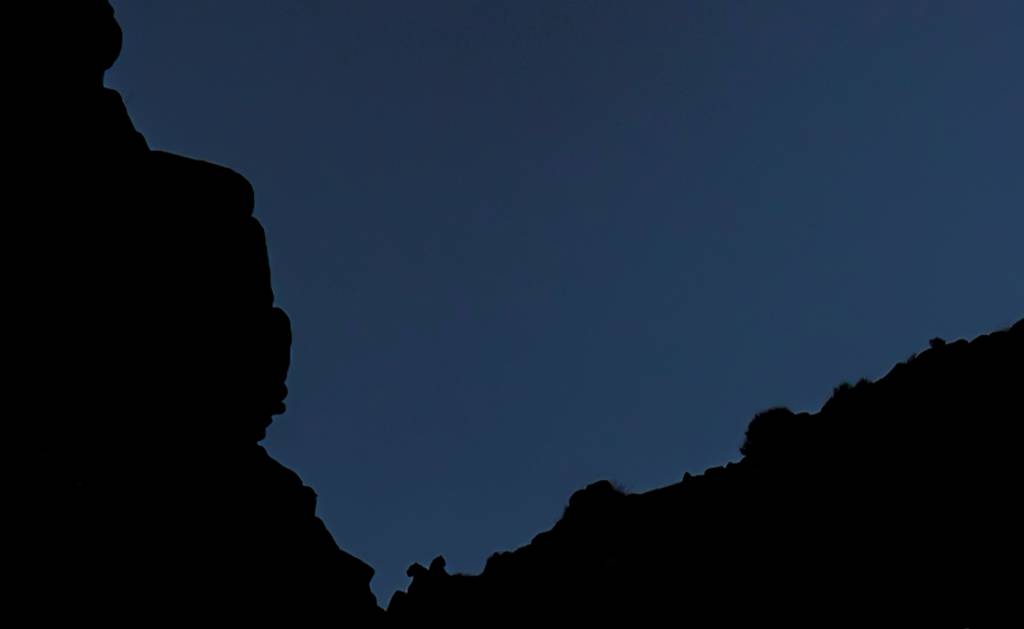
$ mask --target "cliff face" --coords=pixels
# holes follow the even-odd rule
[[[369,588],[372,569],[339,549],[315,513],[316,496],[294,473],[277,463],[258,444],[273,416],[283,412],[292,331],[286,314],[274,306],[264,232],[253,215],[254,193],[246,179],[227,168],[150,149],[134,128],[118,93],[104,88],[101,77],[120,51],[120,31],[106,1],[79,0],[18,7],[33,12],[20,23],[35,31],[32,84],[19,95],[28,104],[14,121],[20,144],[15,199],[10,205],[12,292],[16,297],[9,354],[17,365],[13,416],[25,428],[28,450],[20,462],[32,516],[25,524],[34,543],[25,580],[44,617],[152,620],[223,615],[239,620],[274,617],[365,618],[379,611]]]
[[[775,409],[757,415],[749,425],[740,460],[646,494],[625,495],[602,481],[574,494],[561,520],[522,549],[492,556],[480,576],[448,575],[440,558],[428,569],[413,565],[408,593],[396,593],[388,614],[399,620],[469,622],[491,619],[555,618],[577,622],[669,618],[683,626],[745,626],[767,622],[806,626],[867,625],[900,620],[910,626],[981,626],[1013,604],[1010,575],[1021,558],[1018,541],[1022,523],[1016,504],[1019,489],[1017,425],[1022,417],[1024,320],[1009,330],[950,344],[939,341],[879,380],[840,387],[819,412],[811,414]]]

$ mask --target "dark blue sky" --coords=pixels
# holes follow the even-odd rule
[[[405,582],[405,566],[443,553],[453,570],[478,571],[489,554],[521,545],[556,521],[572,491],[602,477],[639,492],[738,457],[737,448],[751,414],[776,404],[816,410],[839,382],[879,376],[935,336],[974,336],[1024,317],[1022,147],[1024,3],[937,1],[474,1],[113,0],[126,37],[121,59],[108,76],[152,146],[229,165],[250,178],[257,190],[257,214],[267,229],[278,303],[291,315],[295,332],[288,412],[273,425],[266,446],[319,492],[319,513],[342,546],[377,568],[374,588],[383,604]]]

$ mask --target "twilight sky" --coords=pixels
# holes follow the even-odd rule
[[[108,76],[152,146],[228,165],[251,179],[268,239],[278,304],[292,316],[295,336],[287,414],[277,419],[264,445],[319,493],[319,512],[341,546],[378,570],[373,585],[382,606],[406,582],[405,566],[444,553],[451,570],[477,572],[491,553],[518,547],[555,522],[573,490],[604,477],[639,492],[735,459],[751,414],[774,405],[816,410],[839,382],[880,375],[934,338],[972,337],[1024,317],[1023,172],[1024,4],[1015,0],[942,1],[538,0],[113,0],[126,37],[121,59]]]

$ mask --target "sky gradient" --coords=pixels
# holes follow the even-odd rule
[[[1024,317],[1022,147],[1024,4],[1017,2],[905,2],[471,1],[113,0],[126,39],[120,60],[107,76],[153,147],[228,165],[251,179],[268,240],[277,301],[293,319],[294,341],[287,413],[272,426],[264,445],[319,493],[319,512],[340,545],[378,570],[373,585],[382,606],[406,582],[405,567],[444,553],[451,571],[478,571],[490,553],[515,548],[555,522],[572,491],[601,478],[640,492],[734,459],[751,414],[775,405],[816,410],[840,382],[879,376],[935,337],[973,337]]]

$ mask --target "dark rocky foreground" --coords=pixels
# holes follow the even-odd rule
[[[494,555],[480,576],[448,575],[440,558],[428,568],[413,565],[408,593],[396,593],[384,615],[370,592],[371,568],[339,549],[315,513],[315,493],[258,446],[273,416],[283,412],[290,343],[289,319],[273,302],[264,233],[252,215],[255,197],[248,181],[227,168],[150,149],[133,127],[119,95],[102,87],[102,76],[120,51],[120,31],[105,0],[18,4],[9,24],[21,25],[35,45],[23,56],[29,71],[16,74],[7,211],[8,328],[8,460],[14,466],[7,507],[13,521],[10,598],[36,623],[94,621],[147,626],[170,621],[370,626],[378,623],[484,625],[541,620],[706,626],[800,625],[985,626],[1013,616],[1020,551],[1018,460],[1024,323],[969,341],[934,343],[878,381],[840,387],[818,414],[772,409],[753,418],[739,460],[650,493],[627,495],[600,481],[573,495],[561,520],[522,549]]]
[[[368,587],[373,569],[340,550],[315,512],[316,494],[258,446],[274,416],[283,412],[291,338],[289,318],[275,306],[263,229],[254,217],[254,191],[242,176],[221,166],[151,149],[132,123],[118,93],[102,87],[103,72],[118,56],[122,35],[106,0],[20,3],[7,23],[27,30],[32,44],[19,59],[30,67],[17,81],[17,113],[11,117],[16,161],[6,214],[8,219],[8,353],[16,367],[10,377],[9,413],[18,438],[9,440],[25,502],[16,507],[26,554],[16,571],[19,597],[41,622],[93,621],[149,627],[169,620],[278,621],[300,626],[312,620],[363,623],[382,613]]]
[[[747,430],[741,460],[644,494],[626,495],[601,481],[575,493],[558,524],[521,549],[492,556],[480,576],[448,575],[440,558],[429,569],[413,565],[408,592],[394,595],[388,613],[397,620],[477,623],[489,618],[524,620],[549,616],[575,622],[671,620],[681,626],[868,626],[975,627],[1013,616],[1022,525],[1019,513],[1019,424],[1022,419],[1024,324],[1022,320],[1011,328],[964,342],[933,341],[930,348],[894,368],[879,381],[840,386],[819,412],[811,414],[773,408],[754,417]]]

